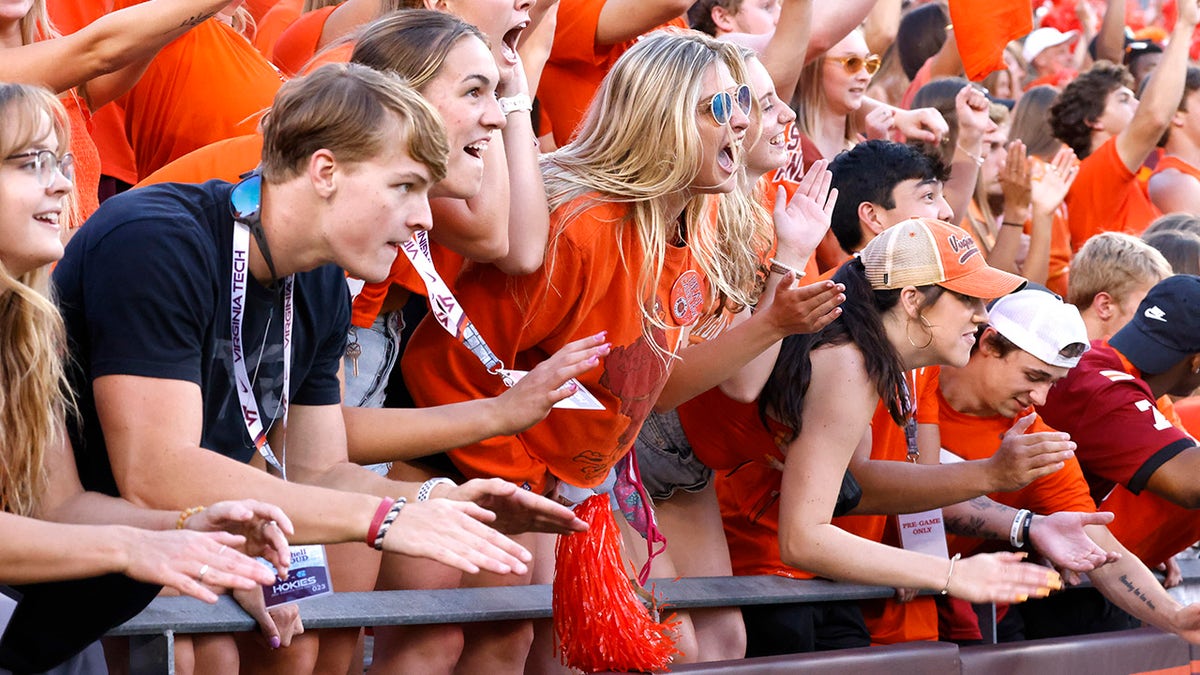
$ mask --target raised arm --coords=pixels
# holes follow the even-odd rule
[[[1183,0],[1178,3],[1179,14],[1159,66],[1150,78],[1130,124],[1116,136],[1116,149],[1120,158],[1130,172],[1136,173],[1153,150],[1171,122],[1183,96],[1191,37],[1200,17],[1196,0]]]
[[[125,90],[134,83],[150,59],[162,48],[227,5],[229,0],[152,0],[104,15],[75,33],[26,45],[3,48],[0,60],[0,80],[41,85],[59,93],[77,87],[93,110],[125,92],[118,87],[89,84],[92,80],[131,67],[134,71],[121,78]]]
[[[686,13],[692,2],[688,0],[605,0],[599,15],[595,38],[595,44],[600,46],[616,44],[632,40],[662,24]]]

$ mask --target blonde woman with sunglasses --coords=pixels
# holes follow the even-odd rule
[[[542,160],[551,213],[550,243],[544,268],[531,276],[509,278],[493,266],[477,266],[460,275],[455,293],[505,368],[528,370],[568,341],[605,329],[611,349],[579,382],[603,409],[556,411],[528,431],[450,451],[455,466],[467,476],[499,476],[541,494],[585,495],[605,482],[612,468],[627,455],[647,415],[656,407],[671,407],[723,380],[767,346],[744,330],[738,342],[714,340],[688,348],[688,333],[711,317],[755,301],[765,252],[750,245],[757,223],[711,216],[712,194],[735,199],[742,174],[742,149],[753,106],[742,59],[733,47],[692,32],[654,32],[626,52],[609,72],[573,142]],[[406,381],[419,405],[430,405],[496,395],[505,385],[428,319],[417,330],[403,359]],[[522,673],[533,635],[531,624],[509,622],[500,626],[471,626],[457,667],[460,672]],[[784,312],[764,312],[754,326],[785,315],[824,317],[832,310],[837,294],[831,285],[788,289]],[[526,582],[548,582],[553,571],[552,538],[525,538],[537,552]],[[479,574],[469,584],[494,585],[507,580]]]
[[[863,131],[855,121],[856,114],[862,106],[871,78],[880,67],[881,60],[878,55],[869,53],[865,39],[860,31],[854,30],[820,57],[808,63],[802,71],[794,102],[798,114],[797,127],[819,152],[819,157],[805,157],[806,163],[822,158],[831,160],[835,155],[857,143]]]

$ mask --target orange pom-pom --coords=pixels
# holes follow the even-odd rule
[[[618,530],[611,513],[608,495],[594,495],[577,508],[575,514],[590,525],[587,532],[558,537],[553,592],[554,625],[563,664],[587,673],[609,670],[620,671],[663,671],[678,652],[669,633],[679,624],[669,617],[664,622],[657,622],[639,599],[622,558]]]

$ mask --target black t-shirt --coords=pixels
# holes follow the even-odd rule
[[[188,381],[199,385],[203,400],[203,430],[199,445],[240,461],[248,461],[256,452],[242,419],[233,370],[230,321],[233,223],[229,205],[230,183],[213,181],[198,185],[164,184],[133,190],[107,200],[72,239],[52,278],[65,321],[72,364],[68,374],[78,399],[79,417],[70,421],[69,430],[84,488],[117,495],[92,393],[92,381],[105,375],[130,375]],[[349,297],[342,270],[332,264],[295,275],[290,403],[302,405],[332,405],[341,402],[337,371],[349,325]],[[249,277],[243,326],[245,361],[265,428],[270,428],[278,414],[282,383],[283,292],[262,286]]]

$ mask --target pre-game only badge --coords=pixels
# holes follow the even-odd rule
[[[266,607],[269,608],[333,593],[324,547],[320,545],[290,546],[291,562],[287,579],[263,588]],[[260,557],[259,561],[275,572],[274,566]]]

